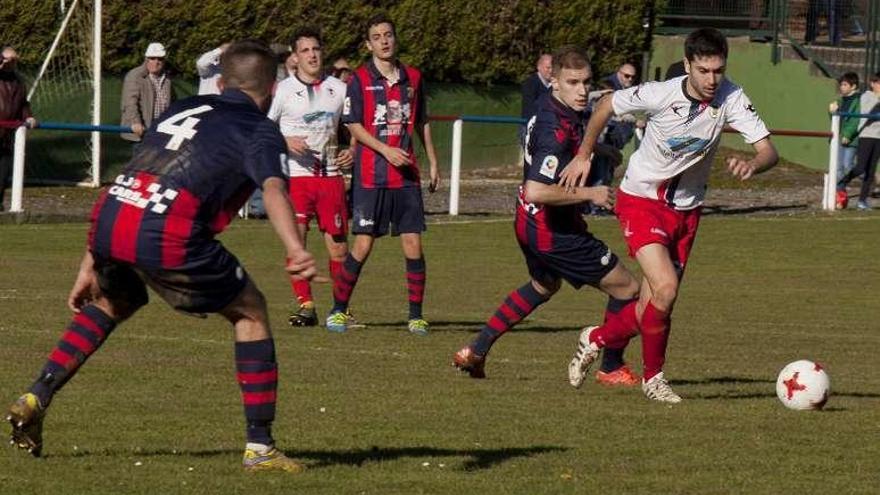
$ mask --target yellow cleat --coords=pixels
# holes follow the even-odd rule
[[[246,471],[282,471],[290,473],[299,473],[305,470],[304,465],[288,457],[282,452],[273,447],[264,453],[260,453],[252,449],[246,449],[243,458],[243,466]]]
[[[40,457],[42,446],[42,427],[45,410],[37,397],[32,393],[26,393],[14,402],[8,412],[6,418],[12,426],[12,431],[10,439],[10,444],[27,451],[35,457]]]

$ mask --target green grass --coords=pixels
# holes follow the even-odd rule
[[[566,289],[494,346],[487,369],[489,379],[474,382],[450,368],[451,353],[467,342],[505,294],[525,281],[527,276],[507,218],[483,224],[432,224],[425,238],[429,272],[426,315],[435,325],[429,338],[406,334],[403,261],[396,240],[383,239],[364,270],[353,300],[355,312],[370,328],[334,336],[320,329],[292,330],[283,325],[289,288],[280,270],[280,249],[265,221],[238,222],[221,238],[239,257],[268,297],[280,360],[280,400],[275,432],[280,445],[312,468],[301,476],[246,475],[239,467],[243,430],[229,328],[218,317],[200,320],[176,314],[157,299],[117,331],[56,399],[47,420],[45,458],[37,461],[10,449],[0,455],[0,493],[647,493],[747,493],[751,494],[876,493],[880,470],[880,380],[877,376],[878,323],[876,243],[880,217],[848,213],[834,217],[759,218],[708,216],[704,219],[675,316],[666,373],[686,401],[675,408],[649,402],[636,390],[608,390],[589,383],[579,392],[567,386],[565,366],[574,348],[577,328],[600,318],[604,300],[596,291]],[[85,224],[0,226],[0,396],[10,402],[30,383],[70,316],[63,304],[77,266],[86,228]],[[826,363],[834,392],[825,412],[786,411],[774,396],[774,377],[785,364],[804,357]],[[619,230],[611,219],[591,221],[594,231],[622,253]],[[319,310],[326,310],[330,287],[318,286]],[[638,363],[638,342],[627,354]]]

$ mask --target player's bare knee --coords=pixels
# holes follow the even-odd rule
[[[420,235],[414,234],[405,234],[401,236],[401,242],[404,253],[407,258],[415,259],[422,256],[421,240]]]
[[[531,281],[532,285],[539,294],[548,298],[555,294],[561,287],[561,279],[551,279],[542,281],[534,280]]]
[[[669,281],[652,285],[652,293],[651,300],[653,305],[658,309],[664,311],[670,311],[677,297],[678,285],[677,281]]]

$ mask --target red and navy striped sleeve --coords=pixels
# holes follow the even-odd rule
[[[363,124],[364,105],[363,90],[356,70],[348,84],[342,112],[341,120],[343,124],[350,124],[352,123]]]
[[[532,160],[527,173],[526,179],[547,184],[557,184],[559,174],[570,159],[568,151],[567,134],[559,124],[558,120],[550,118],[552,114],[548,112],[539,112],[538,116],[533,129],[529,145]]]

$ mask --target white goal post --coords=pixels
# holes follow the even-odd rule
[[[59,4],[64,17],[28,94],[28,99],[32,105],[42,103],[47,106],[60,106],[65,98],[83,90],[85,86],[90,86],[90,124],[97,126],[101,121],[101,74],[102,0],[74,0],[67,2],[62,0]],[[25,167],[25,139],[27,132],[21,127],[15,134],[13,177],[10,212],[23,212],[22,202]],[[90,162],[90,179],[77,184],[93,187],[100,186],[101,168],[101,142],[100,131],[91,131],[88,157],[83,159]],[[40,178],[43,183],[68,183],[50,178]],[[48,81],[50,73],[55,80]],[[36,114],[37,119],[43,119],[42,115]],[[79,121],[84,124],[85,117]]]

